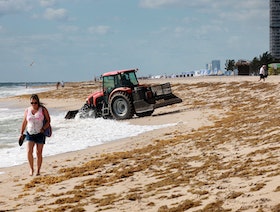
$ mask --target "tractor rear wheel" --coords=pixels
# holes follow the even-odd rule
[[[134,113],[134,111],[132,101],[129,95],[129,94],[122,92],[116,92],[112,97],[110,103],[110,110],[112,114],[113,117],[118,120],[129,119],[133,117]]]

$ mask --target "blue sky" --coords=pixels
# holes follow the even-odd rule
[[[67,81],[87,81],[108,71],[133,68],[139,68],[138,76],[179,73],[189,71],[204,69],[206,64],[214,60],[221,60],[221,69],[223,69],[226,59],[243,59],[250,60],[269,50],[269,1],[263,0],[197,0],[193,1],[183,0],[0,0],[0,69],[1,73],[0,82]]]

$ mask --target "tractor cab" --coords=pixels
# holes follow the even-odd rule
[[[138,86],[138,81],[135,73],[135,69],[131,70],[126,70],[110,72],[106,73],[102,75],[103,79],[103,90],[104,94],[110,94],[114,89],[123,87],[127,87],[133,89],[133,88]]]

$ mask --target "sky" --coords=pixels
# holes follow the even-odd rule
[[[138,68],[138,76],[169,74],[205,69],[207,63],[211,63],[212,60],[221,60],[221,70],[224,70],[226,60],[231,59],[236,61],[240,59],[250,60],[261,55],[269,50],[269,0],[197,0],[193,1],[183,0],[0,0],[0,82],[37,82],[76,81],[89,81],[99,76],[103,73],[115,70]]]

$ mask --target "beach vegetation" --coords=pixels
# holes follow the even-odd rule
[[[123,211],[128,203],[135,202],[148,211],[185,211],[191,208],[197,211],[230,211],[229,206],[233,202],[240,202],[241,197],[258,195],[268,187],[272,187],[272,192],[279,192],[279,186],[271,186],[271,181],[280,176],[279,157],[279,128],[280,122],[279,95],[271,95],[271,91],[280,89],[280,85],[276,83],[262,83],[242,81],[228,83],[216,82],[198,82],[177,86],[181,91],[180,95],[184,99],[182,112],[188,110],[193,111],[202,110],[205,116],[209,112],[209,122],[195,129],[177,128],[141,146],[124,151],[117,151],[113,153],[105,153],[83,161],[83,164],[61,168],[48,175],[33,178],[22,186],[26,195],[19,195],[17,199],[24,199],[37,192],[53,190],[53,193],[44,192],[48,202],[39,202],[38,207],[43,211],[78,211],[90,206],[97,211],[104,211],[117,208]],[[269,208],[265,203],[254,200],[254,205],[250,203],[240,206],[239,210],[259,209],[268,210],[272,208],[279,209],[279,204]],[[57,188],[63,188],[63,192],[59,192]],[[64,187],[67,183],[73,186]],[[217,112],[216,115],[212,115],[213,111]],[[217,199],[213,202],[212,197]],[[185,121],[192,121],[190,118]]]
[[[199,201],[187,200],[185,200],[183,201],[179,203],[178,202],[176,207],[171,207],[170,209],[167,205],[161,206],[158,210],[158,212],[172,212],[181,211],[185,211],[191,208],[195,207],[200,206],[201,202]]]
[[[272,212],[279,212],[280,210],[280,204],[277,204],[277,205],[273,207]]]

